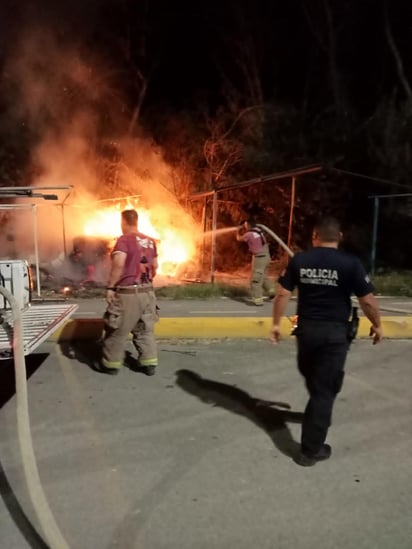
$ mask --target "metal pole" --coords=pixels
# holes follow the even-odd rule
[[[203,235],[202,239],[201,258],[201,270],[202,274],[203,274],[205,267],[205,255],[206,239],[205,235],[207,226],[207,215],[206,217],[207,209],[207,197],[205,197],[205,199],[202,211],[202,219]]]
[[[371,274],[374,275],[375,273],[376,256],[377,238],[378,221],[379,211],[379,197],[375,196],[374,199],[374,207],[373,224],[372,239],[371,262]]]
[[[71,187],[68,193],[64,198],[61,205],[62,209],[62,228],[63,240],[64,256],[67,257],[67,251],[66,234],[65,217],[64,213],[64,209],[66,202],[68,199],[73,189],[73,187]]]
[[[66,238],[65,220],[64,209],[64,203],[61,204],[62,225],[63,247],[65,259],[67,257]]]
[[[32,205],[33,228],[34,232],[34,248],[35,252],[36,272],[36,279],[37,293],[38,297],[41,297],[40,278],[39,260],[38,245],[38,241],[37,218],[37,205]]]
[[[217,193],[218,192],[214,191],[213,198],[212,222],[212,234],[211,257],[211,283],[214,284],[215,272],[215,260],[216,240],[216,236],[217,214]]]
[[[289,223],[288,236],[287,245],[290,249],[291,242],[292,230],[295,201],[295,193],[296,179],[293,175],[292,179],[291,192],[291,197],[290,214]]]

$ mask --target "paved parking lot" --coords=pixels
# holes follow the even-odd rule
[[[329,441],[333,448],[333,458],[312,468],[301,468],[292,461],[299,439],[301,414],[307,397],[295,365],[294,341],[285,341],[279,346],[256,340],[198,341],[160,341],[160,368],[152,379],[124,368],[116,378],[95,373],[86,364],[90,346],[82,348],[75,361],[65,357],[54,343],[43,344],[28,360],[31,421],[36,454],[44,487],[60,527],[71,548],[172,549],[384,549],[410,549],[412,545],[411,491],[412,445],[410,388],[412,384],[410,361],[412,341],[385,341],[375,348],[368,341],[357,341],[350,352],[344,388],[337,403]],[[11,385],[11,369],[0,363],[1,431],[0,518],[1,546],[13,549],[45,547],[35,530],[36,523],[23,479],[16,439],[15,399]]]

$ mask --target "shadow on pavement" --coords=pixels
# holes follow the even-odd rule
[[[59,343],[62,343],[75,340],[84,340],[84,341],[101,338],[104,326],[103,318],[75,318],[66,323],[59,337]]]
[[[0,409],[12,398],[15,393],[15,373],[13,360],[0,361]],[[27,356],[25,360],[26,366],[27,379],[29,379],[31,376],[41,365],[45,361],[49,355],[46,353],[40,353]]]
[[[303,419],[303,413],[289,411],[290,405],[280,402],[263,401],[252,397],[246,392],[232,385],[207,379],[190,370],[181,369],[176,372],[178,386],[185,391],[196,396],[203,402],[219,407],[248,418],[265,431],[270,437],[276,447],[284,454],[292,458],[299,452],[300,446],[293,438],[287,425],[288,422],[301,423]],[[276,408],[284,408],[280,410]]]
[[[90,340],[82,340],[69,343],[65,342],[60,342],[60,348],[63,355],[70,359],[74,359],[81,363],[86,365],[95,372],[101,373],[99,367],[102,354],[102,343],[101,339],[92,339]],[[136,373],[146,373],[146,368],[140,365],[138,359],[136,359],[130,351],[126,351],[123,366]]]
[[[0,461],[0,495],[13,521],[25,539],[29,547],[33,549],[47,549],[48,545],[43,540],[31,523],[17,499],[9,482]]]
[[[71,342],[63,341],[59,343],[62,354],[70,359],[74,359],[79,362],[86,365],[92,370],[97,371],[100,362],[102,350],[101,343],[101,339],[95,338],[96,339],[78,340]]]

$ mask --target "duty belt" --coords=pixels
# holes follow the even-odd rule
[[[134,285],[132,286],[118,286],[115,291],[120,294],[128,294],[145,293],[149,293],[149,292],[153,291],[153,286],[144,286]]]

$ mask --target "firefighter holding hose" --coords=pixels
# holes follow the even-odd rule
[[[111,255],[111,269],[106,295],[108,306],[104,316],[105,320],[105,332],[103,343],[101,363],[98,368],[100,372],[114,375],[118,373],[124,362],[125,348],[128,335],[131,331],[133,338],[133,344],[139,355],[139,364],[147,375],[154,375],[158,361],[154,327],[158,319],[156,299],[152,283],[157,267],[157,251],[155,241],[149,237],[138,232],[138,213],[134,210],[124,210],[121,214],[121,221],[122,235],[118,238]]]
[[[257,306],[263,306],[263,293],[266,292],[269,298],[273,298],[275,293],[273,285],[268,277],[268,273],[269,265],[271,260],[268,243],[263,231],[258,227],[255,219],[252,218],[242,224],[238,229],[236,237],[238,242],[247,242],[248,249],[252,256],[250,289],[251,293],[251,302]]]

